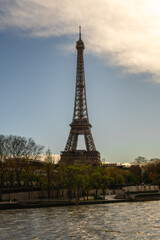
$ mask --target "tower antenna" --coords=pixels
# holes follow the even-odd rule
[[[81,26],[79,26],[79,40],[81,40]]]

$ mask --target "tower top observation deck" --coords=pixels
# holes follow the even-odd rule
[[[76,43],[76,47],[77,51],[79,49],[85,49],[84,43],[82,39],[81,38],[81,26],[79,26],[79,39]]]

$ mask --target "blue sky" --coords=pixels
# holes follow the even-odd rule
[[[119,10],[116,14],[117,24],[112,12],[110,10],[110,26],[101,24],[101,28],[87,20],[86,12],[77,20],[76,10],[80,7],[86,9],[86,2],[82,1],[82,6],[73,4],[72,8],[73,16],[67,18],[67,8],[63,8],[64,14],[63,18],[61,11],[57,9],[57,15],[51,24],[46,16],[54,14],[56,9],[50,10],[51,1],[47,0],[45,7],[41,12],[42,2],[34,0],[21,2],[17,0],[13,3],[8,0],[1,3],[0,24],[0,98],[1,111],[0,118],[0,133],[6,135],[10,134],[31,137],[38,143],[50,148],[54,154],[58,154],[64,149],[68,136],[73,113],[76,73],[76,55],[75,42],[78,37],[78,23],[82,23],[82,36],[86,48],[84,53],[87,96],[89,119],[92,125],[92,132],[97,150],[101,153],[101,157],[111,162],[131,162],[139,155],[148,159],[160,156],[160,112],[159,108],[160,98],[159,72],[160,68],[158,56],[159,52],[159,29],[152,25],[152,39],[150,26],[144,24],[147,18],[150,24],[154,19],[156,6],[152,10],[154,14],[152,15],[150,1],[147,1],[148,9],[143,12],[145,2],[141,1],[141,7],[139,11],[135,10],[135,19],[123,15],[120,7],[126,8],[133,11],[133,7],[136,2],[131,0],[131,5],[127,5],[124,1],[113,1],[119,4]],[[108,1],[100,0],[101,7],[97,12],[98,18],[106,3],[113,10],[115,6]],[[136,19],[142,12],[144,17],[141,21],[141,31],[137,31]],[[120,21],[126,24],[118,34],[119,43],[117,40],[116,27]],[[29,7],[33,6],[33,13],[28,11],[26,5]],[[134,31],[128,36],[130,25]],[[61,9],[59,5],[54,4],[53,8]],[[90,9],[90,16],[93,16],[94,9]],[[59,3],[68,5],[66,0]],[[39,20],[40,18],[44,20],[43,25]],[[82,22],[83,16],[87,22]],[[160,23],[158,16],[156,24]],[[127,39],[123,46],[123,39]],[[155,2],[159,8],[159,2]],[[104,18],[99,20],[108,21]],[[24,9],[27,10],[24,16]]]

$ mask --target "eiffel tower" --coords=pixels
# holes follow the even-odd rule
[[[72,122],[69,127],[71,127],[69,135],[65,148],[63,152],[61,152],[61,158],[60,163],[63,162],[67,164],[80,163],[96,165],[101,163],[100,158],[100,154],[96,149],[92,135],[91,130],[91,125],[89,122],[87,106],[86,91],[85,83],[84,64],[83,55],[84,47],[85,49],[84,43],[81,38],[81,27],[79,27],[79,39],[76,43],[77,55],[77,63],[76,84],[75,99],[73,117]],[[80,135],[84,135],[86,150],[77,150],[78,136]]]

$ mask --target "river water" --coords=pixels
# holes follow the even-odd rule
[[[74,206],[58,207],[48,208],[16,210],[0,210],[0,240],[51,240],[84,239],[108,240],[113,239],[121,240],[122,239],[133,240],[153,239],[160,240],[160,201],[151,201],[147,202],[127,203],[105,204],[96,205]]]

